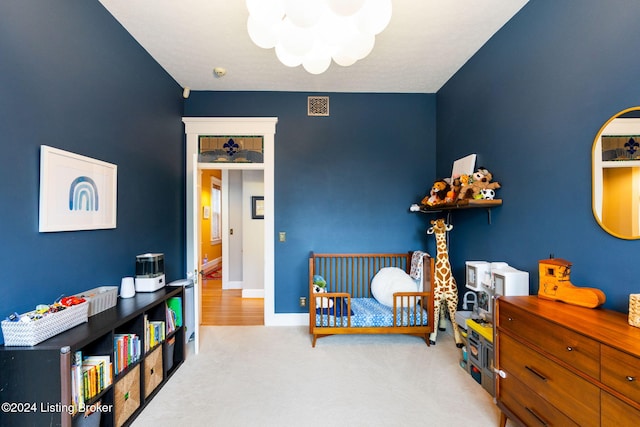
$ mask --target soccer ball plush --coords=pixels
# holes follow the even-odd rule
[[[485,189],[482,189],[480,192],[482,200],[483,199],[489,200],[493,200],[495,197],[495,191],[492,189],[487,189],[489,188]]]

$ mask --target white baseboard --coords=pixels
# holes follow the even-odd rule
[[[309,313],[282,313],[280,314],[275,314],[268,319],[265,318],[265,326],[308,326],[309,322]]]
[[[223,284],[223,289],[242,289],[243,285],[243,282],[241,281],[229,281]]]
[[[242,292],[242,298],[264,298],[264,289],[243,289]]]

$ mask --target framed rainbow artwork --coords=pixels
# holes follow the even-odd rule
[[[83,230],[116,228],[117,196],[117,166],[113,164],[80,155],[48,146],[42,144],[40,162],[39,232],[74,231]]]

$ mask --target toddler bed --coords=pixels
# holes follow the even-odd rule
[[[338,334],[408,334],[422,337],[429,346],[429,336],[433,331],[434,298],[433,291],[434,261],[428,254],[421,252],[366,254],[318,254],[311,252],[309,259],[309,332],[313,337],[312,346],[315,347],[317,338]],[[380,284],[391,272],[409,277],[409,273],[415,281],[413,290],[389,292],[388,298],[381,298]],[[313,279],[320,275],[326,283],[325,292],[315,292]],[[373,292],[371,286],[375,279],[376,284]]]

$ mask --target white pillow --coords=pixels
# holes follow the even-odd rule
[[[384,267],[379,270],[372,280],[371,285],[371,291],[375,299],[380,303],[393,308],[393,294],[396,292],[418,292],[418,285],[404,270],[396,267]],[[405,302],[405,306],[413,306],[415,298],[407,298],[409,303]]]

